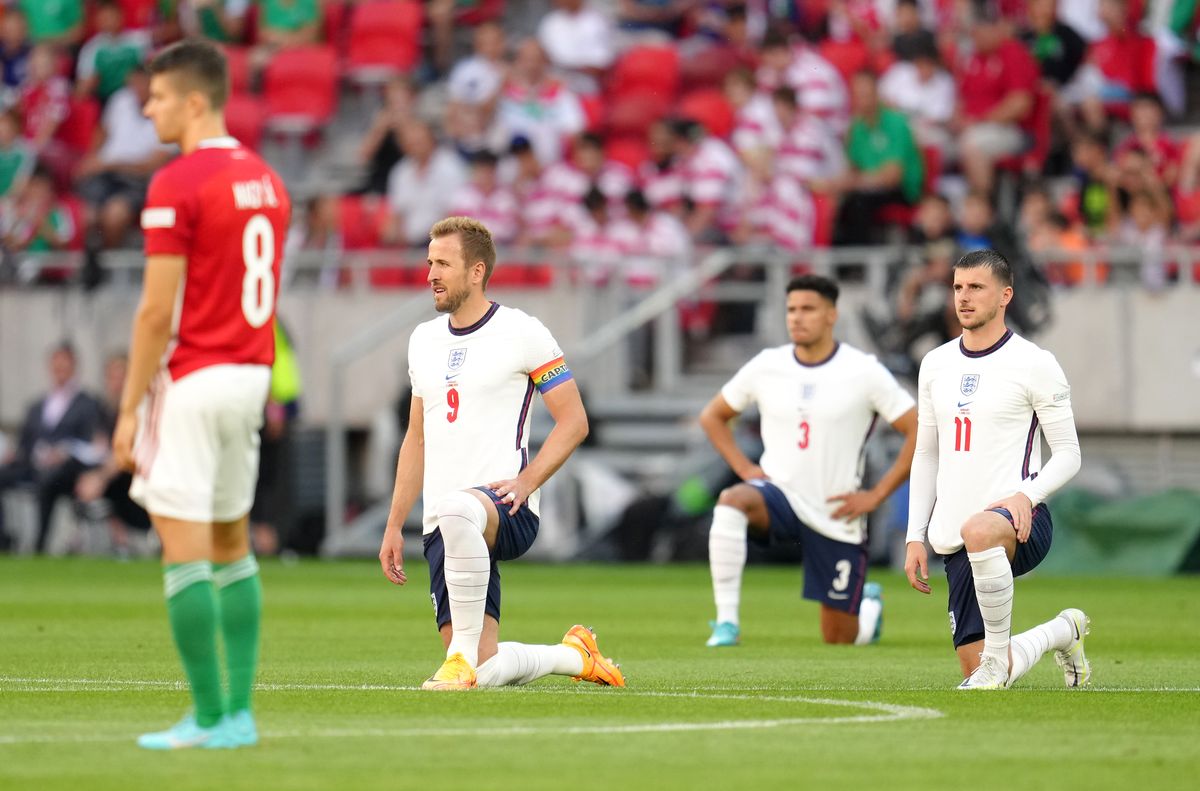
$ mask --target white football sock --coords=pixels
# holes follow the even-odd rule
[[[971,564],[976,594],[985,628],[984,649],[983,653],[998,660],[1003,668],[1009,666],[1009,650],[1013,596],[1013,578],[1011,566],[1003,547],[994,547],[981,552],[969,552],[968,557]]]
[[[468,492],[454,492],[437,504],[438,524],[445,549],[444,570],[453,634],[446,656],[460,652],[473,668],[478,664],[478,646],[484,621],[486,598],[490,575],[490,554],[483,535],[486,524],[486,512],[482,503]]]
[[[710,565],[718,622],[739,623],[740,592],[747,551],[748,518],[743,512],[731,506],[717,505],[714,509],[712,525],[710,529],[709,544]]]
[[[501,642],[496,654],[477,668],[477,687],[494,687],[526,684],[548,675],[579,676],[583,671],[583,658],[578,650],[568,645],[530,645],[513,642]]]
[[[1028,672],[1049,650],[1066,650],[1074,638],[1074,629],[1067,619],[1060,617],[1055,618],[1013,637],[1011,643],[1012,666],[1010,670],[1010,686]]]
[[[876,625],[882,613],[882,602],[873,598],[866,598],[861,601],[858,617],[858,635],[855,641],[855,645],[869,645],[874,637]]]

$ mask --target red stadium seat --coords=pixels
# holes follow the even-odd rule
[[[815,192],[812,196],[814,211],[814,222],[813,245],[817,247],[826,247],[831,246],[837,207],[836,201],[827,195]]]
[[[865,44],[856,39],[840,42],[828,39],[819,44],[818,53],[836,67],[845,80],[849,81],[853,74],[871,66],[871,56]]]
[[[73,96],[70,101],[68,116],[59,127],[55,136],[74,152],[85,154],[91,151],[96,131],[99,125],[101,112],[99,103],[95,99]]]
[[[339,53],[343,51],[348,32],[347,26],[351,15],[351,0],[325,0],[323,16],[323,29],[325,42],[334,47]]]
[[[268,123],[271,128],[286,133],[303,134],[320,127],[333,116],[336,104],[337,59],[333,48],[325,45],[311,45],[280,50],[272,59],[265,70],[264,84]]]
[[[251,78],[250,49],[246,47],[225,46],[224,49],[229,77],[231,94],[235,95],[250,92],[252,82]]]
[[[605,103],[603,97],[597,94],[578,96],[585,118],[585,129],[588,131],[597,131],[602,128],[604,121],[605,111]]]
[[[606,130],[611,134],[637,136],[645,136],[650,126],[656,121],[666,116],[672,104],[654,95],[647,93],[626,95],[610,100],[605,121]]]
[[[675,98],[680,82],[680,67],[678,54],[672,47],[660,47],[640,46],[628,49],[613,67],[608,93],[614,97],[637,95],[650,95],[668,104]]]
[[[644,137],[613,136],[607,139],[605,145],[605,155],[606,159],[623,164],[635,172],[646,162],[650,159],[650,153],[649,146]]]
[[[386,212],[386,202],[378,197],[370,197],[347,195],[340,199],[340,227],[344,249],[349,250],[375,249],[381,245],[380,233],[381,224]]]
[[[226,124],[230,135],[237,139],[242,145],[253,150],[258,150],[266,122],[266,112],[258,98],[236,93],[228,98],[225,108]]]
[[[406,72],[416,64],[419,58],[423,17],[423,7],[417,2],[393,2],[373,0],[356,5],[351,21],[347,54],[347,68],[351,77],[361,83],[380,83],[396,73]]]
[[[685,95],[679,103],[678,113],[681,117],[700,122],[711,135],[727,139],[733,130],[735,120],[734,111],[722,91],[714,89],[701,89]]]
[[[682,60],[680,67],[680,77],[685,91],[703,88],[720,88],[726,75],[743,61],[733,48],[726,46],[712,46],[695,55]]]
[[[159,0],[119,0],[123,12],[124,30],[151,29],[156,21],[156,15],[158,10]]]

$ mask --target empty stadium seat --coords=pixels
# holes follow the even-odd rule
[[[735,120],[734,111],[722,91],[714,89],[701,89],[685,95],[681,100],[678,107],[678,115],[698,122],[704,126],[711,135],[727,139],[733,130]]]
[[[630,136],[610,136],[605,143],[605,158],[623,164],[635,172],[646,162],[650,159],[650,152],[648,144],[643,136],[634,137]]]
[[[835,41],[831,39],[825,39],[817,48],[818,53],[832,64],[847,82],[857,72],[867,68],[871,65],[871,55],[865,44],[856,39],[844,41]]]
[[[255,150],[259,148],[266,122],[266,111],[258,98],[236,93],[228,98],[225,108],[225,118],[229,134],[238,140],[243,146]]]
[[[680,60],[680,79],[684,90],[694,90],[704,88],[720,88],[726,75],[742,63],[742,59],[734,49],[728,46],[717,45],[709,47],[690,57]]]
[[[651,95],[664,102],[673,101],[679,89],[680,77],[679,54],[671,47],[638,46],[627,50],[613,67],[608,92],[613,98],[634,95]]]
[[[666,116],[671,107],[671,103],[649,93],[618,96],[610,100],[606,111],[605,126],[608,133],[619,135],[644,136],[651,125],[656,121]]]
[[[325,44],[282,49],[270,61],[264,74],[264,88],[268,125],[272,130],[293,134],[303,134],[320,127],[333,116],[336,105],[337,58],[333,49]]]
[[[359,4],[354,9],[350,26],[346,65],[349,76],[357,82],[366,84],[381,83],[393,75],[410,70],[419,60],[423,14],[422,6],[415,2],[389,2],[376,0]]]
[[[340,198],[340,227],[343,245],[346,250],[355,250],[374,249],[380,246],[380,228],[386,209],[386,201],[374,196],[347,195]]]
[[[223,50],[226,57],[231,94],[248,93],[251,89],[252,77],[251,79],[250,49],[246,47],[225,46]]]

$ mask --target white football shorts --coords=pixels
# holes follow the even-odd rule
[[[233,522],[250,512],[258,475],[260,434],[270,379],[269,366],[228,364],[204,367],[173,382],[165,371],[159,374],[141,408],[139,428],[134,450],[137,467],[129,495],[152,515],[194,522]]]

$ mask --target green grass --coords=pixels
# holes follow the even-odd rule
[[[1048,657],[1011,692],[956,693],[957,663],[950,647],[941,578],[932,599],[908,591],[900,577],[873,575],[885,583],[885,642],[867,649],[823,646],[817,636],[815,605],[798,599],[799,573],[789,568],[750,568],[744,598],[743,647],[716,651],[703,647],[711,607],[706,568],[506,565],[504,639],[555,642],[573,622],[595,626],[603,650],[619,659],[630,680],[627,690],[603,689],[551,677],[526,688],[439,695],[411,690],[437,667],[441,653],[420,563],[407,590],[392,588],[371,563],[264,564],[265,612],[263,659],[256,705],[264,742],[253,750],[155,754],[136,749],[135,734],[172,723],[189,703],[166,626],[159,571],[154,564],[0,559],[0,789],[95,791],[103,789],[430,789],[909,788],[1192,788],[1200,761],[1200,580],[1032,579],[1019,583],[1014,627],[1024,629],[1070,605],[1084,608],[1092,618],[1093,690],[1064,690],[1058,668]],[[894,719],[877,708],[831,705],[820,700],[876,703],[936,710],[937,718]],[[707,730],[653,730],[708,722]]]

